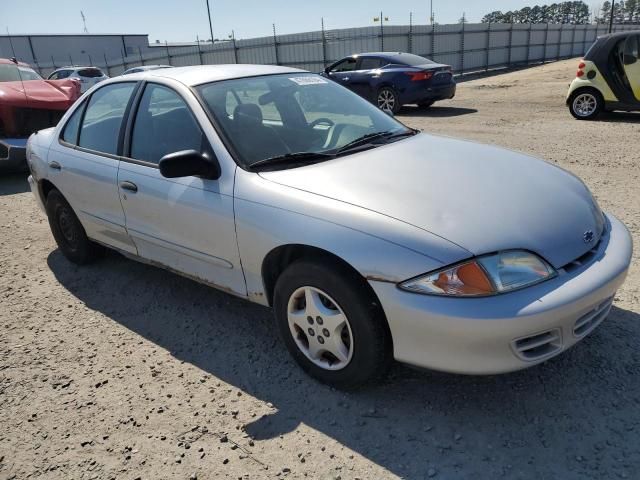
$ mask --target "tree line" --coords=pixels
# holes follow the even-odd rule
[[[482,23],[541,23],[564,24],[576,24],[580,25],[594,22],[599,23],[608,23],[611,11],[611,1],[605,1],[599,9],[594,13],[593,18],[589,6],[583,1],[566,1],[547,5],[539,5],[506,12],[500,11],[494,11],[487,14],[481,19]],[[640,23],[640,0],[619,0],[615,2],[614,23]]]

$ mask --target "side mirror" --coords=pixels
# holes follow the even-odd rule
[[[330,75],[331,73],[331,67],[329,66],[324,69],[324,73],[327,75]]]
[[[161,158],[159,165],[160,173],[167,178],[175,178],[191,176],[198,176],[209,179],[218,179],[221,174],[219,163],[215,157],[192,150],[185,150],[168,154]]]
[[[624,56],[623,61],[624,65],[631,65],[636,63],[637,59],[636,57],[632,55],[624,54]]]

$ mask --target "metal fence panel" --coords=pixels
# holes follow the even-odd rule
[[[456,73],[464,73],[519,64],[548,61],[583,55],[598,35],[606,33],[607,25],[535,24],[500,24],[411,25],[378,26],[319,31],[237,40],[231,40],[214,44],[206,43],[190,46],[156,46],[145,54],[135,53],[115,59],[94,59],[94,64],[105,69],[110,76],[115,76],[134,66],[154,64],[187,65],[242,63],[286,65],[319,72],[327,65],[348,55],[371,51],[409,51],[451,65]],[[44,76],[60,66],[52,62],[39,62],[35,65]],[[640,30],[636,25],[614,25],[614,31]]]

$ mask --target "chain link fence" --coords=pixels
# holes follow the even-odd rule
[[[552,61],[583,55],[597,36],[607,33],[608,25],[536,24],[479,24],[461,23],[449,25],[430,25],[382,26],[328,30],[282,35],[276,35],[275,28],[272,36],[189,46],[154,46],[151,52],[124,55],[119,59],[104,59],[93,64],[104,69],[109,76],[121,75],[128,68],[142,65],[163,64],[178,66],[244,63],[282,65],[318,72],[333,62],[351,54],[370,51],[398,51],[414,53],[452,66],[456,74],[466,74],[500,68]],[[36,65],[44,76],[62,65],[40,63]],[[614,25],[614,31],[639,30],[636,25]]]

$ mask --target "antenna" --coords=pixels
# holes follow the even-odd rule
[[[22,92],[24,95],[26,100],[28,98],[22,77],[18,60],[17,59],[15,51],[9,30],[8,26],[7,25],[6,29],[9,39],[13,55],[11,59],[11,61],[15,64],[22,88]]]
[[[81,17],[83,22],[83,32],[85,33],[89,33],[86,24],[86,18],[82,10],[79,12],[81,13]]]

